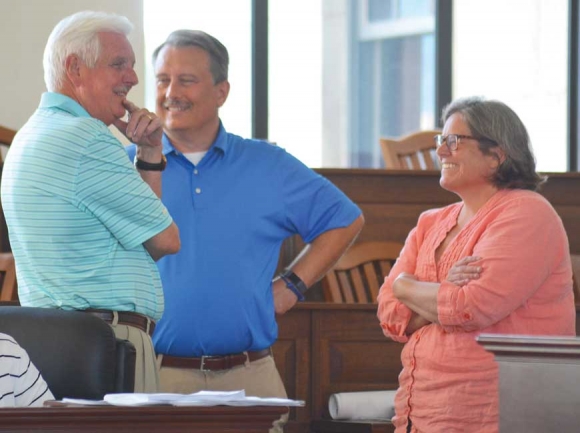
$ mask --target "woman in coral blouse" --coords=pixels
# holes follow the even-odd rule
[[[453,101],[443,112],[444,133],[436,137],[437,153],[441,163],[440,186],[458,195],[461,201],[446,207],[424,212],[409,235],[399,258],[381,289],[378,298],[378,317],[385,335],[396,341],[406,343],[401,355],[403,366],[395,402],[396,414],[393,420],[397,433],[413,432],[434,433],[462,432],[498,433],[498,367],[491,354],[476,343],[476,336],[481,333],[575,336],[575,312],[568,240],[560,218],[547,200],[535,191],[545,179],[536,173],[528,132],[518,116],[503,103],[474,97]]]

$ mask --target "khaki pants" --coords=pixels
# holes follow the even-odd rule
[[[161,367],[159,375],[160,379],[160,392],[191,394],[202,390],[223,391],[245,390],[246,396],[287,398],[286,392],[272,356],[268,356],[256,361],[227,370],[219,371],[207,371],[184,369],[168,367]],[[279,433],[283,431],[283,427],[289,416],[285,415],[274,423],[270,433]],[[158,355],[158,362],[160,366],[163,355]]]
[[[136,352],[135,381],[135,393],[155,393],[159,392],[159,374],[152,340],[148,334],[137,328],[128,325],[116,324],[115,322],[111,325],[117,338],[130,341],[135,346]]]

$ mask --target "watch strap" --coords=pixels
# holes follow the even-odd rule
[[[291,270],[287,269],[281,275],[280,273],[280,278],[283,279],[287,286],[297,297],[299,301],[303,301],[306,297],[304,295],[308,289],[305,283]]]
[[[162,160],[158,163],[150,163],[139,159],[135,155],[134,161],[134,165],[137,169],[147,171],[162,171],[165,169],[167,162],[165,155],[162,155]]]

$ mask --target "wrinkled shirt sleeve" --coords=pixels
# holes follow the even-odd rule
[[[416,260],[418,251],[417,238],[417,230],[415,227],[410,233],[407,239],[398,259],[381,287],[378,297],[378,311],[377,315],[384,334],[395,341],[403,343],[408,342],[408,337],[405,332],[412,315],[412,311],[405,305],[396,299],[393,294],[392,285],[397,276],[403,272],[415,274]]]
[[[564,260],[568,250],[568,242],[560,220],[552,209],[540,200],[525,200],[505,208],[490,220],[474,247],[472,255],[481,257],[479,264],[483,269],[479,278],[459,287],[447,281],[442,281],[438,294],[438,320],[447,332],[467,332],[485,329],[510,315],[515,310],[524,305],[555,271],[555,266]],[[561,279],[567,278],[566,271],[562,271]]]

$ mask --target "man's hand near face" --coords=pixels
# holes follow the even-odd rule
[[[113,123],[121,133],[122,133],[132,142],[136,144],[141,151],[139,158],[152,163],[159,162],[161,153],[161,148],[162,144],[161,140],[163,131],[161,120],[153,113],[144,108],[140,108],[128,100],[125,100],[123,104],[128,112],[128,122],[118,119]],[[155,160],[148,161],[153,157]]]

